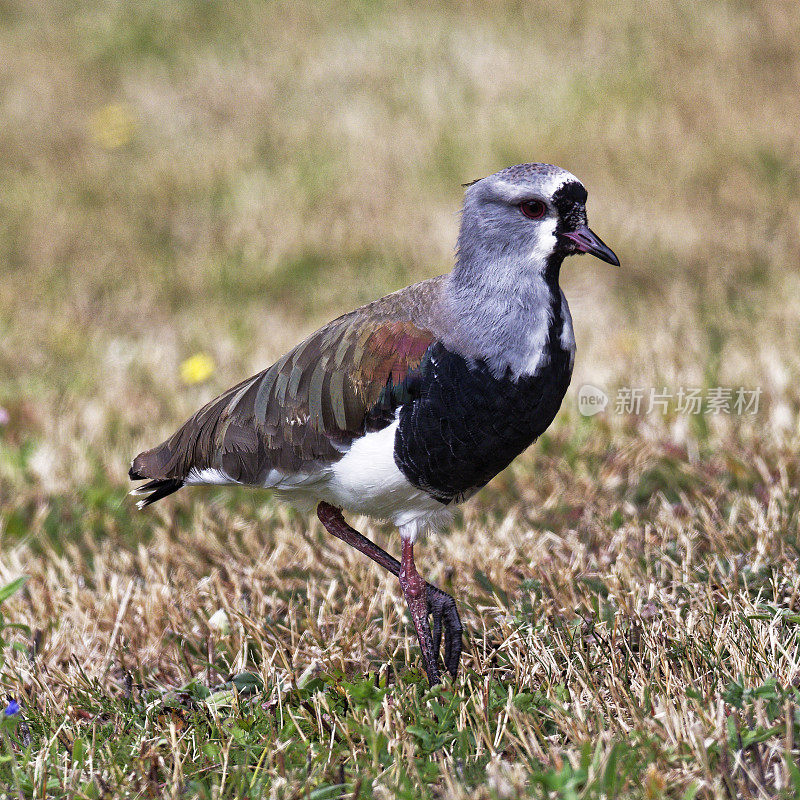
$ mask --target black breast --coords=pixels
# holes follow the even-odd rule
[[[557,317],[550,329],[546,350],[550,355],[549,362],[534,376],[524,376],[514,380],[509,372],[501,378],[494,377],[484,362],[468,360],[437,343],[431,346],[414,382],[411,401],[401,405],[394,449],[394,461],[409,481],[444,503],[458,500],[486,484],[548,428],[560,407],[571,377],[571,354],[560,346],[561,319]]]

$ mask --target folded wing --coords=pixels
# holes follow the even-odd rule
[[[137,456],[129,472],[132,479],[149,478],[152,482],[140,488],[153,492],[146,502],[174,491],[186,482],[234,482],[264,486],[273,476],[312,471],[341,458],[354,439],[391,423],[396,409],[414,392],[415,377],[426,352],[435,338],[421,309],[431,309],[430,295],[436,288],[434,279],[378,301],[339,318],[320,329],[266,370],[237,385],[203,407],[164,443]]]

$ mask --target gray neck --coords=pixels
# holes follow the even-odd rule
[[[444,344],[465,356],[480,359],[486,362],[496,377],[502,377],[509,368],[514,377],[534,374],[549,362],[546,347],[551,326],[556,323],[556,335],[568,322],[569,312],[558,283],[558,274],[562,257],[554,254],[543,257],[536,253],[521,257],[519,252],[510,253],[501,249],[491,252],[477,243],[465,248],[460,240],[455,268],[448,277],[445,295],[448,321]]]

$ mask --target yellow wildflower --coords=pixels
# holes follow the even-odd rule
[[[197,353],[184,361],[180,366],[180,376],[182,381],[187,384],[197,384],[205,381],[212,375],[215,370],[215,363],[211,356],[205,353]]]
[[[111,103],[95,111],[91,118],[90,124],[92,137],[102,147],[109,150],[121,147],[129,143],[132,139],[135,127],[135,120],[132,110],[127,103]]]

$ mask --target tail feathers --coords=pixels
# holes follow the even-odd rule
[[[185,423],[167,440],[153,448],[138,454],[132,463],[129,472],[131,480],[148,480],[130,493],[144,497],[136,505],[141,509],[180,489],[193,470],[201,470],[212,467],[213,459],[217,446],[215,436],[218,430],[220,418],[231,399],[248,382],[246,381],[207,404]]]
[[[134,496],[142,496],[142,499],[137,502],[137,508],[142,509],[155,502],[179,490],[184,485],[184,481],[180,479],[156,479],[148,482],[131,491],[130,494]]]
[[[149,480],[133,490],[129,494],[143,497],[137,503],[137,507],[141,509],[180,489],[185,483],[181,466],[173,463],[173,450],[170,440],[161,445],[141,453],[133,460],[129,472],[130,480]]]

